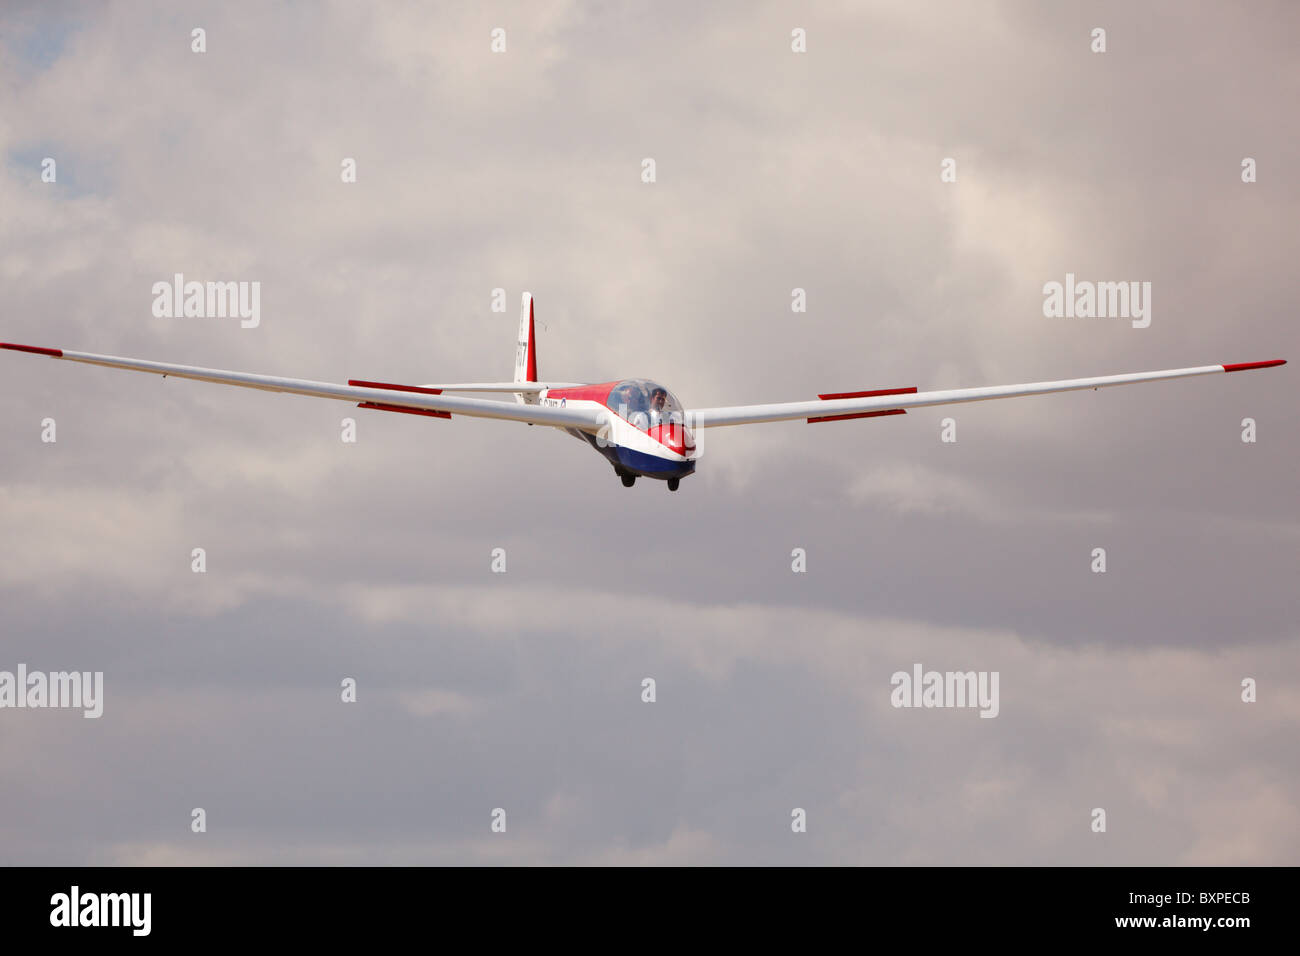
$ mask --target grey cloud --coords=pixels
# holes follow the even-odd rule
[[[331,403],[138,376],[3,353],[0,395],[0,664],[106,671],[105,717],[0,711],[0,837],[5,862],[1295,863],[1295,816],[1297,471],[1294,369],[927,411],[867,422],[719,429],[683,489],[621,488],[606,464],[571,438],[506,423],[416,420]],[[509,376],[518,293],[537,295],[542,374],[578,381],[653,375],[693,406],[809,398],[820,391],[903,385],[951,387],[1295,355],[1296,125],[1295,11],[1289,5],[964,5],[549,5],[486,9],[404,6],[241,9],[128,4],[21,8],[1,14],[0,277],[6,299],[0,339],[319,379],[460,380]],[[1002,671],[1002,715],[897,711],[888,706],[888,674],[913,663]],[[153,318],[150,285],[174,274],[262,281],[262,327]],[[1154,282],[1153,325],[1043,318],[1041,286],[1067,273]],[[60,184],[44,185],[25,156],[58,150]],[[1089,833],[1088,809],[1107,806],[1111,832]],[[1094,25],[1108,27],[1110,53],[1086,51]],[[488,30],[507,27],[509,53],[488,53]],[[507,837],[487,832],[494,806],[510,812]],[[209,809],[210,833],[189,833],[192,806]],[[338,702],[341,677],[358,678],[359,703]],[[788,52],[793,26],[809,29],[809,53]],[[358,419],[359,444],[339,442],[341,417]],[[809,809],[809,833],[789,833],[793,806]],[[1244,676],[1260,680],[1258,704],[1238,701]],[[188,52],[194,25],[208,29],[209,53]],[[358,159],[357,185],[338,182],[342,157]],[[957,445],[937,440],[945,414],[958,419]],[[1245,155],[1259,159],[1259,183],[1238,181]],[[638,182],[643,156],[657,158],[659,182]],[[1108,574],[1087,570],[1095,546],[1108,548]],[[958,159],[958,183],[938,182],[943,157]],[[808,550],[809,573],[790,573],[791,548]],[[639,702],[643,676],[658,679],[659,702]],[[793,287],[808,289],[808,314],[789,312]],[[58,419],[58,444],[39,442],[43,417]],[[493,547],[507,548],[509,572],[489,573]],[[1238,441],[1246,416],[1259,421],[1258,444]],[[495,287],[507,289],[511,312],[488,310]],[[190,573],[190,549],[202,546],[210,571]]]

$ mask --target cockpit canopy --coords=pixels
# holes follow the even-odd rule
[[[611,390],[606,405],[637,428],[645,430],[664,424],[684,425],[683,407],[673,394],[662,385],[646,379],[628,379],[620,382]]]

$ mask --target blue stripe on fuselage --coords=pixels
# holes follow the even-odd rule
[[[585,432],[585,436],[592,446],[618,468],[638,476],[667,480],[693,474],[695,467],[695,460],[680,461],[669,459],[611,444],[607,444],[602,447],[594,437]]]

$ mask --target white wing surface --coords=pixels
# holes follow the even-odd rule
[[[714,427],[804,419],[811,423],[900,414],[911,408],[934,406],[1107,387],[1264,368],[1285,365],[1285,359],[1269,361],[1197,367],[1024,384],[919,392],[914,388],[890,389],[865,392],[833,393],[820,396],[820,400],[696,409],[686,412],[687,424],[692,427]]]
[[[56,359],[261,390],[354,402],[362,407],[447,418],[453,415],[507,420],[597,432],[602,424],[596,412],[578,409],[525,405],[445,395],[440,388],[351,380],[346,385],[197,367],[49,348],[1,343],[0,348],[51,357]]]

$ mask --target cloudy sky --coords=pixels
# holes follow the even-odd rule
[[[513,423],[387,415],[334,403],[119,372],[5,352],[0,366],[0,669],[104,671],[104,717],[63,710],[0,710],[0,863],[1293,864],[1300,862],[1300,670],[1295,582],[1300,561],[1296,367],[821,425],[769,424],[708,432],[699,470],[675,495],[655,481],[624,489],[606,462],[566,435]],[[541,376],[577,382],[653,376],[693,407],[812,398],[819,392],[903,386],[940,389],[1296,356],[1300,13],[1290,4],[829,3],[337,4],[9,4],[0,16],[0,340],[324,380],[455,381],[510,378],[519,293],[536,295]],[[151,285],[178,272],[192,279],[261,282],[262,321],[154,318]],[[891,674],[913,668],[999,672],[1000,714],[891,707]],[[1043,283],[1080,279],[1152,282],[1152,323],[1043,317]],[[358,442],[339,440],[344,416],[357,418]],[[942,418],[956,418],[957,442],[940,442]]]

